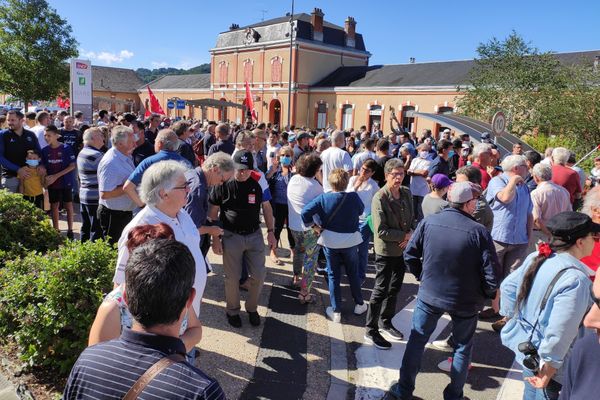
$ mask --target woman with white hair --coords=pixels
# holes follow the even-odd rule
[[[146,205],[125,228],[118,242],[119,251],[116,271],[113,280],[116,286],[125,282],[125,266],[129,257],[129,253],[126,245],[129,231],[137,225],[165,223],[173,229],[175,240],[187,245],[193,256],[196,263],[196,273],[194,287],[196,294],[193,303],[194,312],[199,315],[201,301],[206,283],[207,274],[205,261],[200,249],[200,234],[189,214],[183,208],[186,203],[189,188],[186,180],[185,173],[188,169],[185,164],[172,160],[156,162],[144,172],[140,186],[140,197]]]
[[[586,214],[590,217],[594,223],[600,223],[600,186],[597,186],[588,191],[584,199],[582,213]],[[600,242],[596,242],[591,255],[582,258],[581,262],[585,264],[589,269],[590,278],[594,281],[596,273],[600,265]]]

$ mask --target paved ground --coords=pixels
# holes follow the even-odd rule
[[[220,257],[210,253],[209,260],[214,270],[209,276],[202,307],[203,337],[198,346],[201,350],[198,365],[210,375],[218,379],[229,399],[379,399],[393,380],[397,379],[406,341],[395,343],[390,351],[382,351],[363,343],[365,316],[352,315],[353,304],[348,286],[344,283],[342,324],[334,324],[325,318],[324,311],[329,302],[326,283],[322,276],[316,279],[317,303],[301,306],[296,299],[297,292],[289,288],[291,277],[291,261],[288,250],[280,250],[284,266],[275,266],[267,256],[268,273],[260,301],[259,312],[264,322],[257,329],[249,325],[246,314],[242,312],[243,328],[235,330],[226,323],[224,303],[223,272]],[[513,400],[522,397],[522,383],[513,363],[513,354],[501,345],[497,334],[492,331],[489,322],[479,322],[476,334],[472,368],[465,389],[465,396],[472,400]],[[436,365],[450,355],[428,346],[425,352],[415,394],[416,399],[441,399],[443,390],[449,381],[448,374],[438,369]],[[407,274],[399,296],[394,324],[408,337],[414,300],[418,285],[413,276]],[[442,319],[431,340],[447,336],[451,329],[447,319]],[[368,277],[363,289],[364,298],[368,299],[373,285],[374,271],[370,264]]]

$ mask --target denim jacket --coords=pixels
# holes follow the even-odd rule
[[[508,276],[501,285],[501,301],[500,314],[510,318],[501,332],[502,343],[515,352],[517,360],[521,365],[525,356],[517,350],[520,343],[528,341],[538,316],[539,320],[531,341],[538,350],[542,366],[546,362],[556,369],[561,368],[570,349],[579,332],[582,320],[592,303],[590,294],[592,283],[586,271],[586,266],[567,252],[553,254],[543,263],[535,277],[528,297],[522,304],[520,310],[516,310],[516,300],[524,274],[538,252],[534,252],[527,257],[522,266]],[[540,315],[540,304],[546,291],[555,275],[561,270],[568,267],[576,267],[566,271],[558,280],[550,294],[545,308]],[[560,383],[560,373],[554,379]]]

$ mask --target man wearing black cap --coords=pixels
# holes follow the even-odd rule
[[[301,155],[304,154],[309,151],[309,140],[311,136],[308,132],[303,132],[296,136],[297,143],[293,150],[294,150],[294,162],[296,162]]]
[[[251,151],[237,151],[233,157],[235,171],[234,178],[214,188],[209,197],[210,208],[209,217],[215,222],[220,211],[219,217],[224,229],[222,243],[216,239],[213,244],[213,251],[217,254],[222,254],[225,278],[226,314],[230,325],[237,328],[241,327],[239,282],[242,272],[242,261],[245,261],[250,273],[248,289],[248,295],[245,305],[251,325],[256,326],[260,325],[260,319],[257,309],[258,300],[266,274],[265,263],[264,241],[260,227],[260,214],[261,206],[267,228],[267,244],[273,249],[276,245],[274,234],[274,220],[271,206],[269,201],[263,198],[263,192],[259,183],[260,173],[253,171],[253,157]]]

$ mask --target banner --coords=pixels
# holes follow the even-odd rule
[[[70,67],[70,95],[71,115],[73,115],[75,111],[81,111],[83,114],[83,120],[88,123],[91,123],[92,119],[92,66],[90,60],[72,59]]]
[[[150,100],[150,110],[146,109],[146,117],[150,115],[150,113],[156,113],[162,115],[166,115],[166,114],[162,108],[158,100],[148,85],[147,87]]]
[[[254,108],[253,101],[249,85],[247,81],[245,83],[246,92],[246,96],[244,102],[245,105],[250,112],[252,117],[254,120],[258,120],[258,117],[256,112]]]

